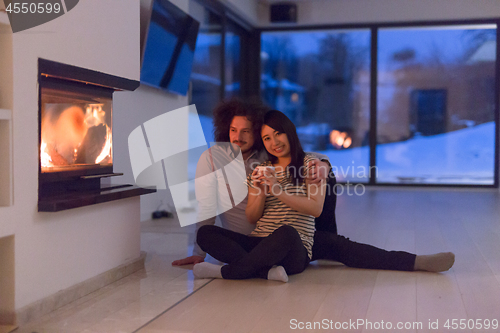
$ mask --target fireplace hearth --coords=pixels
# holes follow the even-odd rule
[[[140,82],[95,71],[43,59],[39,59],[39,187],[38,211],[58,211],[154,192],[154,190],[140,188],[128,185],[101,186],[101,178],[123,175],[113,172],[112,109],[112,100],[113,92],[119,90],[135,90]]]

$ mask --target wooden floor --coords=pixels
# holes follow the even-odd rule
[[[500,332],[500,196],[498,191],[401,189],[369,189],[363,196],[341,195],[338,200],[337,214],[339,233],[357,241],[385,248],[427,254],[449,250],[456,254],[456,262],[451,270],[445,273],[405,272],[351,269],[337,263],[315,262],[302,274],[291,276],[288,283],[254,279],[242,281],[217,280],[197,280],[197,287],[175,304],[160,304],[149,318],[123,329],[107,326],[106,332],[138,332],[143,333],[188,332],[320,332],[325,331],[350,332]],[[175,237],[165,229],[146,228],[144,240],[180,239],[182,234],[179,228],[175,229]],[[30,325],[30,332],[53,332],[44,328],[58,326],[46,324]],[[172,256],[164,256],[159,259],[167,267]],[[80,332],[100,332],[98,325]],[[170,270],[164,270],[180,276],[178,268]],[[171,245],[165,245],[169,251],[179,251]],[[183,244],[189,244],[188,235],[184,234]],[[490,322],[490,329],[478,327]]]
[[[456,263],[452,270],[442,274],[351,269],[343,266],[322,263],[313,265],[304,273],[291,277],[288,284],[259,280],[237,281],[214,280],[172,309],[142,328],[138,332],[286,332],[299,327],[299,321],[304,324],[318,322],[316,331],[338,327],[339,331],[360,332],[382,330],[402,324],[402,328],[396,331],[413,332],[446,331],[445,325],[448,320],[457,319],[458,329],[453,331],[489,331],[484,329],[471,329],[478,323],[500,319],[500,204],[498,192],[461,191],[395,190],[372,190],[359,197],[340,196],[338,206],[339,232],[355,240],[390,249],[404,250],[421,254],[452,250],[456,255]],[[466,329],[460,330],[460,319],[468,325]],[[500,325],[497,329],[489,328],[491,332],[500,332]],[[432,330],[437,322],[438,330]]]

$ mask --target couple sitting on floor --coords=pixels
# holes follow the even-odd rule
[[[321,259],[338,261],[350,267],[409,271],[420,270],[439,272],[448,270],[454,264],[454,254],[449,252],[418,256],[402,251],[388,251],[365,244],[357,243],[337,234],[335,219],[335,204],[334,177],[327,182],[329,166],[323,155],[305,153],[301,147],[294,124],[281,112],[274,110],[269,111],[259,104],[233,100],[220,105],[214,112],[214,133],[216,142],[230,142],[239,146],[244,160],[247,173],[248,196],[243,202],[219,215],[223,228],[214,226],[215,216],[197,224],[197,234],[192,257],[174,261],[173,265],[194,264],[193,271],[196,278],[244,279],[257,277],[272,280],[288,282],[288,275],[301,273],[312,260]],[[206,210],[213,210],[217,204],[213,202],[220,190],[228,191],[229,186],[221,172],[219,177],[210,184],[204,184],[205,194],[197,197],[201,215]],[[197,170],[214,171],[213,157],[209,149],[198,163]],[[205,253],[226,264],[222,266],[204,262]],[[206,187],[215,192],[206,195]]]

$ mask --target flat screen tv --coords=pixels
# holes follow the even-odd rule
[[[167,0],[153,0],[150,19],[143,50],[142,63],[140,78],[141,83],[158,88],[183,95],[187,94],[194,55],[195,47],[200,23]]]

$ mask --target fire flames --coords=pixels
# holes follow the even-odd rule
[[[105,145],[99,156],[96,158],[95,163],[95,164],[99,164],[101,162],[109,156],[111,156],[112,143],[111,140],[111,131],[109,127],[107,125],[106,127],[106,140]]]
[[[334,130],[330,132],[330,141],[333,146],[338,149],[347,148],[348,148],[352,145],[352,140],[346,132],[341,132],[337,130]]]
[[[46,105],[46,109],[42,118],[42,137],[40,151],[41,166],[45,168],[49,167],[88,164],[94,164],[107,163],[111,162],[112,146],[112,132],[105,121],[105,112],[102,108],[102,104],[87,104],[84,111],[82,107],[74,105],[69,106],[59,113],[55,111],[56,109],[55,105]]]
[[[51,157],[48,153],[47,149],[47,145],[46,143],[42,141],[41,146],[41,163],[42,167],[46,167],[53,166]]]

